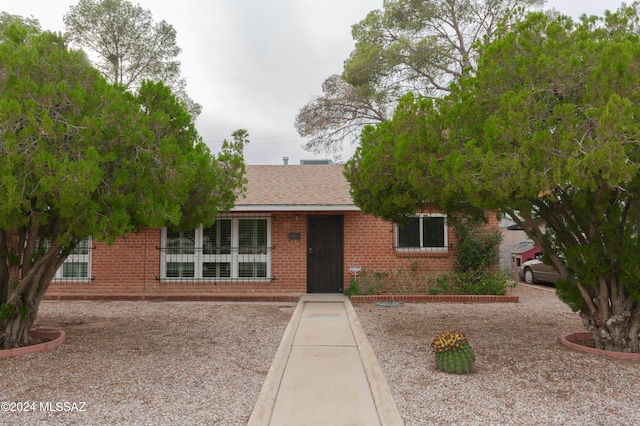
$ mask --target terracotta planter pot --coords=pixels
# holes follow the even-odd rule
[[[65,334],[63,330],[52,328],[41,328],[39,329],[31,330],[30,334],[32,338],[46,340],[45,342],[33,345],[17,348],[4,350],[0,350],[0,359],[38,353],[53,350],[60,346],[65,340]]]
[[[640,360],[640,353],[631,353],[611,351],[597,349],[586,346],[579,343],[592,340],[591,336],[589,332],[577,332],[561,337],[560,341],[565,346],[577,351],[605,356],[618,359]]]

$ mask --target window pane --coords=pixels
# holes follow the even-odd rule
[[[168,262],[166,265],[166,276],[169,278],[193,278],[195,275],[194,266],[194,262]]]
[[[66,261],[68,262],[63,263],[63,267],[62,276],[64,278],[88,278],[88,262],[70,262]]]
[[[203,254],[229,254],[231,251],[231,219],[217,220],[212,227],[203,229]]]
[[[398,247],[405,248],[420,248],[420,218],[416,217],[411,219],[411,221],[406,224],[402,226],[398,225]]]
[[[269,219],[264,217],[260,218],[248,218],[233,218],[217,219],[213,225],[207,228],[201,227],[194,230],[180,232],[168,229],[164,231],[164,278],[168,279],[267,278],[270,255],[268,244],[269,236]]]
[[[250,262],[239,262],[239,278],[265,278],[266,276],[267,266],[266,262],[258,262],[254,263]]]
[[[71,253],[71,254],[78,255],[84,255],[89,254],[91,239],[90,237],[83,239],[78,245]]]
[[[167,229],[167,244],[166,246],[168,254],[194,254],[195,248],[195,230],[178,232]]]
[[[222,262],[204,262],[203,265],[203,277],[208,278],[227,278],[231,277],[231,264]]]
[[[86,237],[80,241],[76,247],[70,252],[70,255],[87,255],[90,253],[91,245],[91,237]],[[36,243],[36,250],[38,251],[40,250],[45,251],[51,248],[51,241],[47,238],[45,239],[39,239]]]
[[[241,219],[238,221],[239,229],[239,254],[267,254],[267,219]]]
[[[423,217],[423,247],[440,248],[445,246],[445,229],[444,225],[445,217]]]

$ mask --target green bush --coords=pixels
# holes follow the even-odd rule
[[[460,272],[456,273],[458,282],[456,290],[457,294],[484,295],[503,295],[507,293],[507,289],[514,286],[508,284],[508,276],[502,271],[493,271],[473,270],[475,271]]]
[[[356,295],[368,295],[377,294],[383,290],[385,278],[389,276],[387,272],[381,272],[362,270],[358,276],[351,279],[349,287],[344,293],[349,296]]]
[[[430,295],[438,295],[442,293],[443,292],[441,288],[437,286],[431,286],[433,287],[429,287],[427,293]]]
[[[481,228],[475,224],[468,221],[460,221],[457,225],[454,232],[458,241],[456,247],[458,251],[456,257],[458,268],[462,272],[485,269],[491,267],[497,263],[499,259],[499,247],[502,240],[502,235],[499,230],[495,230],[489,231]]]
[[[453,272],[439,274],[435,279],[435,285],[429,286],[427,293],[432,295],[445,294],[456,294],[455,287],[456,289],[457,283],[456,274]]]
[[[355,277],[350,280],[349,286],[348,288],[344,290],[345,295],[350,296],[355,295],[362,294],[360,289],[359,284]]]
[[[389,287],[392,293],[407,294],[423,294],[430,291],[431,283],[434,280],[428,276],[426,268],[422,264],[417,261],[411,261],[408,269],[400,268],[391,276],[386,279],[390,282]]]
[[[508,275],[501,271],[495,271],[491,269],[499,260],[499,245],[502,239],[500,231],[489,231],[482,229],[474,224],[466,221],[461,221],[456,225],[455,233],[458,240],[456,247],[458,251],[456,255],[457,267],[456,271],[440,274],[436,279],[436,285],[428,290],[430,294],[455,294],[478,295],[505,295],[508,289]]]

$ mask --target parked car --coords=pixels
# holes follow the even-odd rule
[[[525,282],[531,284],[541,282],[553,284],[556,280],[560,278],[560,274],[557,271],[554,266],[546,264],[542,262],[542,253],[536,253],[535,258],[522,263],[516,270],[519,278]]]

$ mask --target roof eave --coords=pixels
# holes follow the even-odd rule
[[[275,204],[267,205],[263,204],[257,205],[244,204],[242,205],[236,205],[230,212],[236,212],[259,211],[263,212],[270,211],[361,211],[358,207],[352,204],[346,205],[279,205]]]

